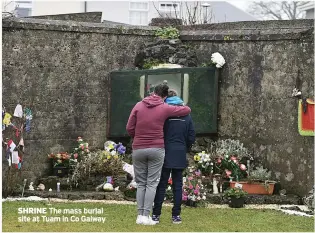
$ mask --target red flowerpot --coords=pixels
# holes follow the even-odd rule
[[[272,195],[274,190],[274,187],[275,183],[268,183],[266,188],[265,183],[253,182],[254,183],[242,182],[243,181],[237,182],[233,181],[231,182],[230,183],[230,187],[233,188],[234,188],[236,183],[242,184],[242,189],[248,193],[249,194],[255,194],[268,195]]]

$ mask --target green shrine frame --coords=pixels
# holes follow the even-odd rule
[[[192,110],[191,115],[194,122],[195,131],[197,135],[213,134],[217,133],[217,117],[218,95],[218,70],[214,67],[207,67],[201,68],[182,68],[139,70],[130,70],[114,71],[110,73],[110,95],[108,99],[108,112],[107,137],[113,138],[124,137],[128,137],[126,130],[126,125],[131,111],[135,104],[140,101],[149,94],[148,89],[149,82],[157,81],[161,81],[164,77],[175,86],[175,76],[178,84],[180,79],[180,86],[176,86],[180,94],[179,95]],[[171,78],[173,74],[174,80]]]

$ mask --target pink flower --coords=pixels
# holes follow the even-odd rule
[[[193,187],[190,183],[189,188],[189,189],[193,189]]]
[[[244,171],[246,170],[246,166],[244,164],[240,164],[240,169]]]
[[[226,176],[229,177],[231,177],[229,176],[233,173],[232,172],[226,169],[225,172],[226,172]]]
[[[192,180],[194,178],[192,177],[188,177],[188,180]]]
[[[81,149],[84,150],[84,145],[83,146],[82,144]]]
[[[199,190],[195,189],[194,192],[195,195],[198,195],[199,194]]]
[[[196,186],[197,191],[198,190],[200,189],[200,188],[198,184]]]
[[[187,201],[188,197],[189,196],[183,195],[182,198],[183,201]]]
[[[76,152],[74,155],[74,159],[77,159],[78,158],[78,154]]]
[[[237,158],[233,156],[232,155],[230,159],[233,161],[237,160]]]
[[[222,162],[220,157],[217,161],[217,163],[221,164],[220,163]]]

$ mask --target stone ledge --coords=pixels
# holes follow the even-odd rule
[[[120,201],[125,200],[124,197],[123,193],[119,191],[111,192],[100,192],[92,191],[88,192],[80,191],[66,191],[57,193],[56,191],[48,192],[50,191],[40,191],[34,190],[36,191],[30,191],[28,190],[24,192],[24,197],[35,196],[41,197],[44,198],[57,198],[61,199],[78,200],[88,199],[99,200],[115,200]],[[20,195],[20,193],[18,194],[15,195]]]
[[[24,197],[34,196],[38,196],[44,198],[54,198],[74,200],[82,200],[86,199],[99,200],[111,200],[122,201],[124,200],[135,201],[135,198],[125,197],[121,191],[110,192],[82,191],[66,191],[58,193],[55,191],[51,192],[45,191],[28,191],[28,190],[24,192]],[[302,204],[301,198],[295,195],[279,196],[281,195],[248,195],[246,198],[246,204],[276,204],[280,205],[287,204],[298,205]],[[228,203],[228,200],[224,198],[222,194],[208,194],[206,200],[208,204],[218,204],[222,205]],[[16,193],[16,195],[20,195],[20,193]]]
[[[249,29],[247,30],[245,29],[241,31],[239,30],[211,30],[207,31],[203,30],[190,31],[186,30],[181,31],[180,35],[180,39],[184,41],[227,41],[225,42],[232,41],[253,41],[262,40],[266,41],[285,40],[297,40],[301,39],[313,41],[314,37],[313,32],[314,28],[304,28],[300,29],[294,28],[290,29],[284,28],[286,29],[274,29]]]
[[[302,204],[301,198],[295,195],[279,196],[281,195],[247,195],[245,199],[245,203],[248,204],[277,204],[281,205],[284,204],[290,204],[297,205]],[[224,198],[222,194],[208,194],[207,197],[207,202],[211,204],[226,204],[228,203],[228,199]]]
[[[142,26],[125,26],[119,25],[119,26],[100,23],[80,22],[71,21],[55,20],[40,19],[26,18],[11,18],[2,20],[2,26],[4,30],[24,29],[31,30],[40,30],[57,31],[80,32],[95,33],[108,34],[129,35],[150,36],[154,36],[157,27]]]

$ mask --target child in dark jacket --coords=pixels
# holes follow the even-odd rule
[[[172,186],[174,205],[172,211],[172,219],[173,223],[181,223],[181,219],[180,214],[181,210],[183,178],[182,175],[183,171],[187,166],[187,161],[186,154],[190,149],[195,140],[195,133],[191,116],[187,114],[187,116],[167,119],[164,125],[164,135],[165,153],[165,157],[161,175],[160,182],[157,188],[154,204],[152,220],[158,223],[160,219],[161,211],[164,200],[167,185],[171,173],[172,181]],[[171,105],[183,105],[183,101],[177,96],[175,91],[169,90],[169,96],[165,102]]]

